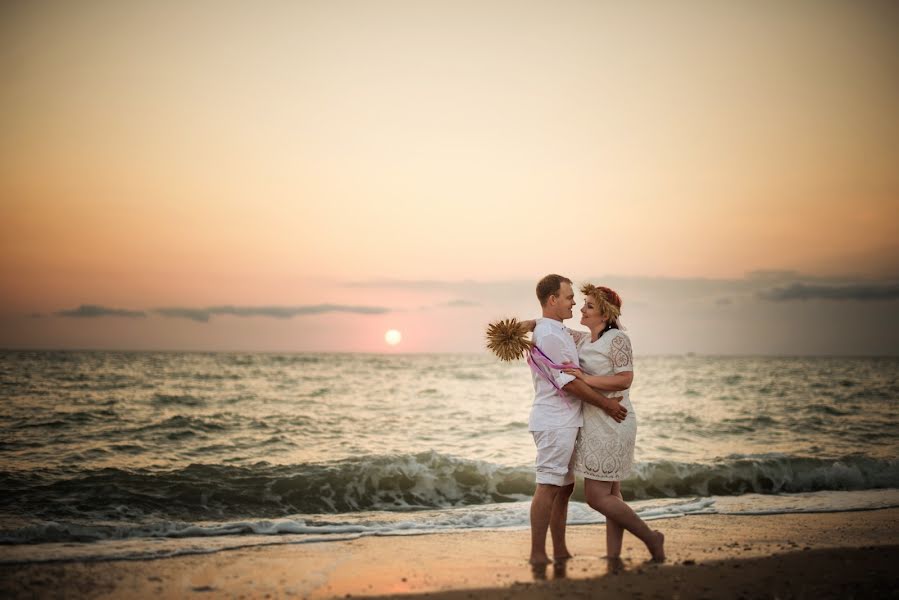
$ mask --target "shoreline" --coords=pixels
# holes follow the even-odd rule
[[[0,594],[8,598],[58,597],[97,598],[261,598],[412,597],[425,594],[430,598],[509,597],[545,598],[602,591],[604,597],[676,597],[770,597],[776,588],[779,597],[845,597],[850,585],[855,597],[890,597],[899,586],[896,564],[899,557],[899,507],[866,511],[756,515],[699,514],[660,520],[650,526],[666,533],[666,564],[648,563],[648,553],[637,539],[626,533],[621,561],[612,565],[604,557],[604,524],[569,526],[568,539],[574,558],[561,565],[550,565],[542,574],[528,566],[529,530],[468,530],[409,536],[373,536],[333,542],[263,546],[154,559],[0,565]]]

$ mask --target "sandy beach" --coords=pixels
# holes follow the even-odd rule
[[[667,533],[668,560],[662,565],[647,562],[648,555],[635,538],[627,534],[621,562],[614,565],[603,559],[604,525],[570,526],[569,543],[575,558],[535,573],[526,562],[529,534],[527,530],[468,531],[414,536],[368,537],[349,541],[267,546],[153,560],[6,565],[0,568],[0,592],[6,598],[298,598],[373,597],[486,598],[579,596],[600,593],[606,598],[839,598],[898,597],[899,577],[895,569],[899,555],[899,508],[874,511],[754,516],[700,515],[654,521],[653,526]]]

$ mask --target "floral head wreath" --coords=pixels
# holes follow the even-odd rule
[[[603,316],[607,316],[610,323],[617,322],[621,314],[621,309],[606,297],[607,293],[613,294],[613,300],[617,300],[618,304],[622,304],[619,296],[613,291],[606,288],[601,288],[588,283],[582,286],[581,291],[582,294],[591,298],[597,303],[597,308]]]

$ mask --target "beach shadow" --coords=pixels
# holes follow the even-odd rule
[[[726,558],[697,561],[690,559],[676,563],[663,564],[628,560],[622,565],[616,560],[589,558],[590,562],[600,567],[606,560],[610,570],[606,575],[581,577],[578,569],[587,559],[572,563],[572,576],[560,581],[502,585],[493,588],[461,589],[439,592],[416,593],[402,596],[403,600],[458,600],[462,598],[478,598],[491,599],[524,597],[533,599],[626,597],[691,598],[773,598],[814,598],[818,600],[843,600],[848,597],[885,599],[896,598],[896,565],[899,560],[899,545],[878,545],[860,548],[842,547],[774,554],[750,558]],[[534,571],[543,573],[543,579],[547,579],[549,563]],[[378,596],[377,600],[387,600],[397,596]]]

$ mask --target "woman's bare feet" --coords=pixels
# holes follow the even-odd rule
[[[528,562],[533,566],[549,565],[551,562],[549,558],[545,552],[541,554],[532,554]]]
[[[647,546],[651,553],[653,561],[658,562],[664,562],[665,558],[664,545],[664,534],[657,530],[653,530],[653,536]]]
[[[554,562],[565,561],[574,557],[569,551],[565,550],[562,554],[554,554],[553,558]]]

